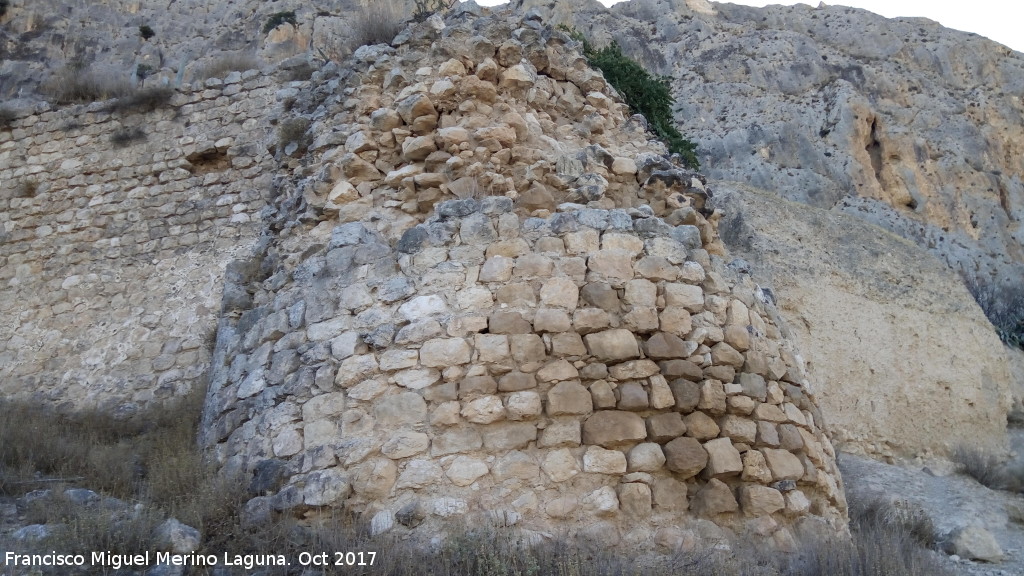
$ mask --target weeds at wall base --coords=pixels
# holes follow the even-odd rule
[[[983,485],[994,490],[1001,490],[1020,493],[1024,493],[1024,469],[1014,469],[1008,465],[1003,463],[1001,459],[992,454],[980,449],[964,446],[959,446],[953,451],[952,460],[961,466],[964,473],[973,478]]]

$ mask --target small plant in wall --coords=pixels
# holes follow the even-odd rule
[[[436,12],[449,10],[454,5],[456,0],[414,0],[413,18],[418,21],[424,20]]]
[[[685,164],[692,169],[699,169],[699,161],[696,154],[696,144],[682,136],[675,126],[671,108],[675,98],[671,95],[670,76],[654,77],[636,61],[623,54],[620,46],[615,41],[605,48],[595,49],[581,32],[564,24],[557,27],[582,44],[584,55],[592,67],[601,71],[610,85],[616,89],[634,114],[640,113],[648,120],[651,130],[666,144],[670,153],[679,154]]]
[[[136,71],[136,75],[140,82],[144,84],[146,79],[155,72],[154,67],[148,64],[141,63],[137,65]]]
[[[146,134],[140,127],[125,127],[114,131],[110,137],[110,141],[113,146],[117,148],[122,148],[127,146],[132,143],[142,141],[146,139]]]
[[[297,27],[297,19],[294,11],[283,11],[272,14],[268,19],[263,28],[263,33],[268,33],[280,25],[287,23]]]
[[[17,191],[19,198],[32,198],[36,196],[39,189],[39,182],[33,178],[25,178],[20,184]]]
[[[139,27],[139,31],[140,35],[144,40],[148,40],[155,36],[154,30],[149,26],[144,24]]]
[[[0,0],[0,17],[4,16],[9,8],[10,4],[9,0]]]

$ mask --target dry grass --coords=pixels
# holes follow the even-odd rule
[[[130,92],[119,97],[106,106],[107,110],[113,112],[117,111],[124,112],[150,112],[164,106],[168,105],[175,93],[174,89],[168,86],[155,86],[153,87],[144,87]]]
[[[242,72],[254,69],[259,69],[259,62],[255,55],[251,53],[224,53],[201,67],[194,73],[193,82],[202,81],[212,78],[222,79],[232,72]]]
[[[1024,469],[1015,469],[1008,465],[992,454],[973,447],[959,446],[953,451],[952,460],[961,466],[965,474],[973,478],[983,485],[995,490],[1001,490],[1024,493]]]
[[[331,551],[375,553],[373,566],[327,566],[317,574],[439,576],[474,575],[497,576],[621,576],[875,576],[879,575],[940,576],[946,574],[927,547],[934,544],[934,529],[924,516],[897,510],[882,502],[854,503],[851,509],[853,539],[808,540],[796,554],[771,556],[741,544],[731,552],[707,550],[656,557],[640,557],[581,539],[540,539],[516,528],[493,527],[475,517],[419,537],[448,534],[440,543],[403,539],[394,533],[371,537],[366,519],[340,509],[309,510],[301,523],[290,515],[280,514],[268,522],[253,526],[243,523],[243,509],[250,496],[244,478],[225,477],[201,454],[195,439],[204,391],[198,389],[190,396],[118,421],[101,412],[83,412],[72,415],[23,404],[0,402],[0,492],[17,496],[41,488],[50,489],[50,496],[33,500],[24,512],[26,522],[46,523],[53,533],[43,540],[15,545],[29,553],[56,550],[67,553],[103,550],[128,554],[154,550],[154,528],[168,515],[199,529],[204,538],[197,552],[205,554],[281,553],[292,562],[292,568],[262,570],[265,576],[294,574],[300,552]],[[85,503],[66,496],[64,484],[45,482],[56,477],[104,494],[98,501]],[[190,570],[192,576],[211,575],[208,567]],[[123,504],[110,505],[105,496],[116,496]]]
[[[21,198],[33,198],[38,194],[39,188],[39,182],[35,179],[30,177],[22,180],[19,184],[16,190],[16,197]]]
[[[302,149],[309,145],[307,132],[311,124],[310,120],[299,117],[287,119],[281,122],[278,129],[279,142],[279,146],[282,150],[292,143],[298,144],[300,149]]]
[[[58,104],[88,103],[106,100],[123,96],[133,92],[133,87],[128,78],[110,71],[98,70],[86,66],[70,65],[58,70],[47,80],[40,85],[40,92]]]
[[[937,529],[931,519],[919,508],[911,505],[899,506],[892,502],[881,499],[871,499],[867,500],[851,499],[849,509],[852,529],[857,532],[866,533],[886,532],[906,536],[922,547],[933,549],[937,547],[938,541]]]
[[[134,142],[142,141],[146,139],[146,133],[139,127],[126,127],[114,131],[110,136],[110,140],[113,145],[118,148],[123,148]]]
[[[40,86],[40,92],[58,104],[87,103],[114,100],[105,108],[109,111],[129,111],[148,112],[168,104],[174,93],[174,88],[162,86],[135,88],[127,78],[113,72],[72,65],[64,67],[56,72]]]
[[[898,507],[887,501],[876,499],[861,501],[851,498],[849,509],[851,521],[851,540],[823,537],[819,534],[804,534],[803,544],[798,553],[787,559],[782,568],[782,574],[794,576],[874,576],[891,575],[914,576],[943,576],[951,574],[939,561],[938,553],[933,550],[938,544],[936,529],[930,519],[919,509]]]
[[[353,52],[363,45],[390,44],[403,28],[405,23],[405,18],[402,10],[394,0],[383,0],[372,2],[357,15],[353,23],[353,40],[351,48]]]

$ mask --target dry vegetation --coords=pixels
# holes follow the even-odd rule
[[[132,143],[142,141],[146,139],[146,133],[139,127],[126,127],[114,131],[110,136],[110,140],[113,145],[118,148],[125,147]]]
[[[170,516],[199,529],[204,536],[198,553],[280,553],[288,556],[294,567],[265,574],[299,574],[297,560],[299,552],[328,550],[376,552],[374,566],[328,567],[323,574],[352,574],[438,576],[473,575],[503,576],[560,575],[741,576],[871,576],[875,575],[940,576],[946,573],[928,548],[934,544],[934,530],[925,517],[894,511],[891,506],[875,502],[850,507],[852,539],[809,537],[796,553],[771,555],[741,544],[730,552],[707,549],[661,557],[639,557],[579,540],[555,539],[532,544],[517,529],[480,527],[485,523],[473,522],[451,528],[449,537],[435,546],[411,543],[389,534],[371,538],[365,519],[331,508],[301,524],[288,514],[254,526],[244,523],[244,503],[250,498],[245,479],[220,476],[198,449],[195,436],[201,405],[201,393],[119,421],[100,411],[68,415],[23,404],[0,403],[0,494],[31,501],[22,509],[26,522],[60,526],[42,540],[6,544],[0,536],[0,548],[25,552],[58,550],[67,553],[105,550],[130,554],[155,549],[154,527]],[[80,490],[65,491],[69,486],[95,490],[99,496]],[[193,576],[211,573],[206,567],[190,571]]]
[[[304,149],[309,143],[309,137],[307,133],[311,124],[310,120],[300,117],[283,120],[280,124],[278,129],[279,145],[282,150],[292,143],[296,143],[300,149]]]
[[[17,117],[17,115],[14,110],[5,106],[0,106],[0,129],[6,129],[10,128],[12,124]]]
[[[135,87],[127,78],[111,71],[103,71],[86,66],[70,65],[59,70],[40,85],[40,92],[58,104],[88,103],[111,100],[107,107],[107,111],[127,111],[148,112],[168,104],[175,92],[173,88],[167,86]]]
[[[1024,349],[1024,285],[1005,283],[1001,284],[993,280],[983,279],[976,274],[962,273],[964,283],[995,329],[1001,340],[1008,346]]]
[[[385,0],[372,3],[357,15],[353,23],[353,40],[351,48],[354,51],[363,45],[389,44],[403,28],[406,20],[402,10],[396,5],[395,0]]]
[[[995,490],[1001,490],[1024,493],[1024,469],[1019,467],[1015,469],[994,455],[979,449],[965,446],[958,446],[954,451],[952,460],[961,466],[965,474],[972,477],[983,485]]]
[[[116,98],[129,94],[134,89],[128,78],[110,71],[100,70],[85,66],[73,64],[64,67],[55,72],[51,77],[40,85],[40,92],[58,104],[89,103]]]
[[[212,78],[222,79],[232,72],[242,72],[254,69],[259,69],[259,62],[255,55],[251,53],[226,53],[217,57],[199,68],[194,74],[192,81],[197,82]]]

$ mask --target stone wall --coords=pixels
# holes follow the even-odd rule
[[[107,111],[111,102],[57,109],[41,105],[35,113],[16,118],[9,129],[0,131],[0,277],[4,292],[0,304],[0,391],[8,398],[31,398],[79,406],[132,407],[186,392],[206,370],[220,303],[223,268],[228,261],[249,253],[262,226],[260,212],[267,203],[275,163],[266,146],[276,134],[269,122],[277,88],[273,79],[251,71],[176,92],[167,105],[151,112]]]
[[[228,275],[203,425],[204,440],[227,469],[250,475],[249,520],[261,521],[276,513],[315,514],[322,507],[344,507],[373,517],[373,529],[432,533],[447,516],[477,515],[539,531],[563,529],[634,543],[679,543],[700,521],[753,532],[788,547],[796,520],[816,518],[842,530],[845,502],[830,443],[799,356],[783,338],[766,297],[749,278],[727,272],[702,178],[676,165],[579,53],[568,36],[527,15],[498,11],[478,17],[463,13],[412,25],[392,47],[363,47],[342,71],[321,70],[313,79],[318,91],[296,103],[291,113],[310,119],[312,143],[278,199],[280,225],[252,259],[233,264]]]
[[[770,306],[748,278],[727,279],[703,248],[695,226],[670,226],[647,210],[600,210],[569,205],[547,218],[519,218],[506,197],[444,201],[430,220],[408,231],[394,250],[383,237],[357,221],[335,227],[328,242],[279,270],[254,296],[262,304],[222,324],[208,410],[213,416],[208,440],[231,469],[253,470],[260,495],[249,503],[251,513],[340,506],[370,514],[377,530],[408,529],[455,515],[478,514],[540,532],[560,527],[638,544],[678,533],[699,517],[791,544],[791,521],[809,514],[839,523],[845,516],[845,502],[831,447],[797,354],[781,337]],[[271,469],[283,484],[263,484]]]

